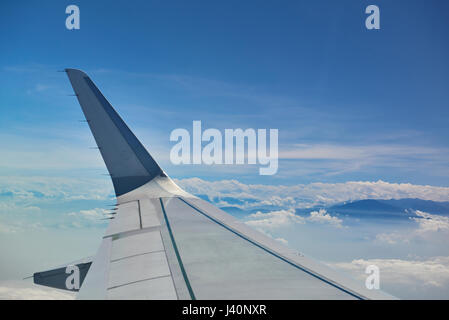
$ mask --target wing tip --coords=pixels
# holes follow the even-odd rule
[[[87,76],[87,74],[82,70],[74,68],[65,68],[64,70],[69,76],[72,75],[78,74],[83,76]]]

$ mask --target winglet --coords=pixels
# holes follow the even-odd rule
[[[115,191],[117,197],[135,189],[150,181],[157,176],[163,175],[163,171],[132,132],[110,104],[91,80],[84,72],[74,69],[65,69],[95,140],[112,179]]]

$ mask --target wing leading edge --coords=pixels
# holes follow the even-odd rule
[[[182,190],[167,176],[126,125],[117,113],[86,74],[76,69],[66,69],[69,78],[112,179],[117,198],[118,211],[107,229],[78,294],[79,299],[387,299],[394,298],[379,291],[368,290],[362,284],[347,278],[256,231],[210,204]]]

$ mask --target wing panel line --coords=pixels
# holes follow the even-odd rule
[[[186,272],[183,264],[176,244],[167,215],[163,203],[162,198],[159,198],[162,210],[167,227],[173,246],[179,265],[184,279],[191,298],[192,300],[196,300],[196,299]]]
[[[153,251],[149,251],[141,253],[131,255],[111,260],[110,261],[111,263],[114,262],[118,261],[135,257],[152,253],[165,252],[165,250],[155,250]]]
[[[151,280],[157,279],[170,277],[170,275],[161,275],[163,276],[158,276],[150,278],[143,279],[134,281],[127,283],[118,285],[111,287],[110,287],[106,290],[110,290],[122,287],[133,284],[146,281]]]
[[[138,207],[139,221],[140,225],[140,229],[142,229],[142,220],[141,211],[140,200],[137,200]]]

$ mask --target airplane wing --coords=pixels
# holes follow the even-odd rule
[[[80,70],[65,69],[111,177],[117,198],[117,210],[104,235],[101,244],[88,269],[78,294],[78,299],[305,299],[389,299],[393,297],[376,290],[368,290],[362,283],[346,278],[339,273],[281,244],[277,241],[251,228],[213,205],[186,192],[176,185],[164,172],[131,131],[88,76]]]

